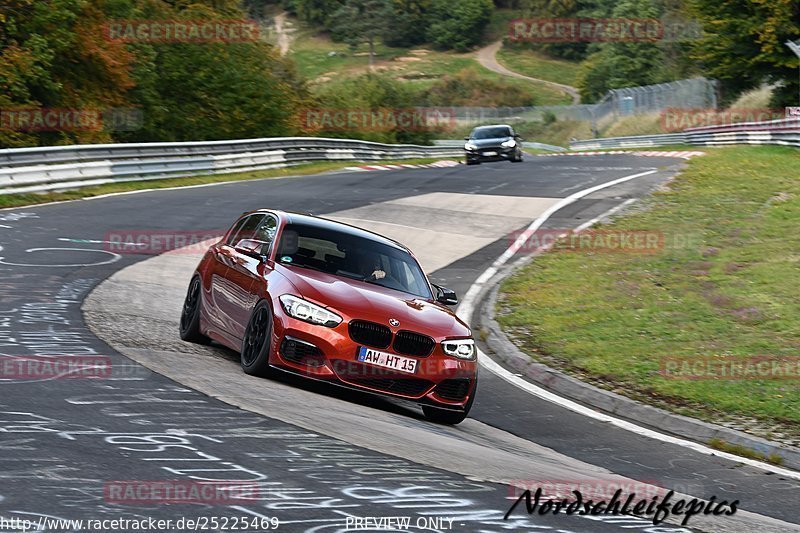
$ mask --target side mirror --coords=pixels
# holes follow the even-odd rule
[[[453,290],[443,287],[437,285],[433,285],[437,292],[436,297],[436,301],[443,304],[450,306],[458,304],[458,298],[456,294]]]
[[[265,259],[266,254],[269,244],[263,241],[250,239],[242,239],[235,245],[234,249],[238,252],[253,258],[261,260]]]
[[[518,141],[522,142],[523,140],[523,139],[519,134],[515,134],[514,138]]]
[[[468,136],[464,137],[464,139],[465,141],[469,141],[471,139],[469,138],[471,137]]]

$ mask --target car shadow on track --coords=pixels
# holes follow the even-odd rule
[[[385,397],[378,394],[362,392],[333,384],[313,380],[287,372],[279,372],[274,376],[263,378],[266,383],[273,381],[322,396],[327,396],[359,405],[406,417],[413,419],[426,420],[420,408],[409,401]],[[239,353],[217,342],[213,342],[209,347],[217,351],[214,355],[239,365],[240,357]]]

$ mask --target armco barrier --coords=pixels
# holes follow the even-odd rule
[[[175,143],[80,145],[0,150],[0,194],[9,194],[79,187],[106,183],[192,176],[206,174],[220,174],[286,167],[314,161],[404,159],[434,157],[458,157],[463,155],[463,146],[438,146],[392,145],[356,140],[316,138],[273,138],[268,139]]]
[[[526,148],[536,149],[548,151],[563,152],[568,150],[564,147],[535,142],[522,142],[523,147]],[[436,146],[441,146],[458,147],[463,148],[466,141],[462,140],[439,140],[434,142]]]
[[[710,126],[687,129],[680,133],[670,134],[620,137],[575,141],[570,143],[570,150],[586,150],[648,147],[675,144],[705,145],[764,144],[782,145],[800,147],[800,117],[761,122],[752,122]]]

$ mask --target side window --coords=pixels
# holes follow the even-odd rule
[[[231,234],[233,238],[229,240],[228,244],[231,246],[235,246],[241,239],[254,239],[257,230],[261,222],[264,218],[264,215],[251,215],[245,219],[235,236]]]
[[[267,215],[260,223],[256,229],[253,239],[267,243],[262,248],[262,253],[266,254],[275,237],[277,228],[277,221],[273,216]]]
[[[225,242],[226,245],[233,246],[235,243],[235,239],[242,226],[248,217],[244,217],[237,221],[237,222],[234,226]]]

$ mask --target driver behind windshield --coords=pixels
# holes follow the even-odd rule
[[[359,273],[367,280],[378,280],[383,279],[386,275],[385,271],[382,268],[379,256],[373,252],[362,252],[357,254],[356,263]]]

